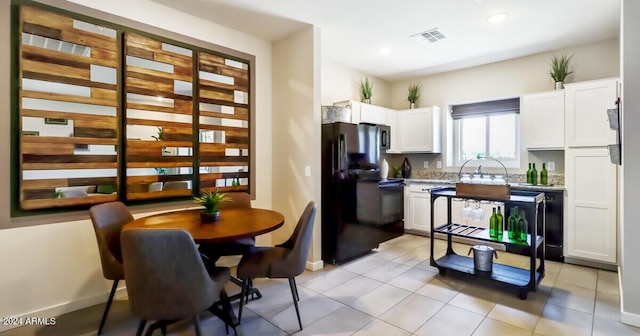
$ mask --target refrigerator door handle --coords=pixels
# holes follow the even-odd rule
[[[338,170],[347,170],[346,166],[347,162],[346,154],[347,152],[347,145],[346,138],[344,134],[340,134],[339,138],[338,149]]]
[[[381,146],[385,148],[388,146],[388,134],[386,130],[382,130],[381,133]]]

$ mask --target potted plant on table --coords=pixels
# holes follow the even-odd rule
[[[408,90],[408,95],[407,99],[410,103],[410,107],[411,109],[415,108],[415,105],[417,101],[420,97],[421,95],[420,90],[421,92],[421,85],[418,83],[414,83],[409,85]]]
[[[205,209],[200,215],[202,222],[210,222],[217,221],[220,216],[220,212],[218,206],[221,202],[229,201],[229,198],[223,193],[217,190],[214,192],[206,192],[197,197],[194,197],[194,201],[199,204],[205,207]]]
[[[549,72],[550,76],[555,82],[555,89],[559,90],[563,88],[564,81],[567,76],[574,72],[569,69],[570,62],[573,56],[573,55],[567,57],[565,54],[561,56],[553,56],[550,64],[551,68]]]
[[[368,78],[363,79],[365,80],[361,80],[359,85],[362,102],[369,104],[371,103],[373,84]]]

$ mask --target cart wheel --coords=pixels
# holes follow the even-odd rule
[[[524,290],[520,290],[519,293],[519,299],[524,300],[526,300],[528,295],[528,291]]]

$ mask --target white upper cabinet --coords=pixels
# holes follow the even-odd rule
[[[379,106],[368,104],[363,103],[359,103],[360,105],[360,123],[368,123],[380,125],[388,125],[388,119],[387,115],[389,109]]]
[[[565,86],[565,114],[566,132],[565,145],[570,148],[573,147],[580,147],[603,146],[616,143],[616,131],[610,129],[606,110],[616,108],[615,104],[617,97],[618,79],[609,79],[567,84]]]
[[[441,109],[436,106],[432,107],[398,111],[397,117],[398,121],[398,132],[400,136],[400,152],[416,152],[441,153]]]
[[[522,96],[522,102],[521,115],[523,124],[522,128],[524,132],[523,137],[525,143],[525,147],[530,150],[560,150],[564,149],[565,139],[565,95],[564,90],[552,91],[526,95]]]

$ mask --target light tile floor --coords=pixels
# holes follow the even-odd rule
[[[296,316],[287,280],[256,279],[254,283],[264,295],[263,299],[250,301],[243,313],[242,325],[238,329],[238,335],[356,335],[360,336],[485,335],[594,335],[640,335],[640,329],[620,323],[620,302],[617,273],[555,262],[546,262],[546,275],[537,292],[529,294],[527,300],[520,300],[512,291],[451,276],[441,276],[429,263],[429,238],[407,234],[380,245],[379,249],[368,255],[339,266],[329,265],[317,272],[306,272],[297,278],[300,298],[300,308],[304,330],[299,332]],[[25,335],[95,335],[104,304],[59,316],[54,327],[24,327],[0,333],[0,336]],[[104,335],[133,335],[138,321],[129,313],[127,299],[115,300],[106,325]],[[201,320],[204,335],[225,335],[224,324],[208,313],[202,313]],[[521,267],[528,265],[527,257],[502,252],[496,262]],[[187,320],[169,326],[170,335],[194,335],[191,322]],[[436,256],[443,255],[446,245],[444,241],[436,240]],[[454,249],[458,254],[466,254],[470,246],[456,243]],[[230,284],[227,291],[232,294],[239,290]],[[237,263],[237,258],[229,258],[226,263]]]

